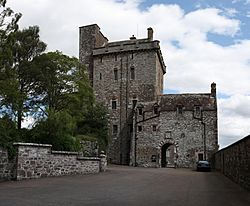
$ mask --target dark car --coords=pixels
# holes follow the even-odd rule
[[[208,161],[202,160],[204,161],[198,161],[197,164],[197,171],[211,171],[210,163]]]

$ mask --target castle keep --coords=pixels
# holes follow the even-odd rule
[[[166,72],[166,67],[160,50],[159,41],[153,39],[153,32],[152,28],[148,28],[148,36],[144,39],[136,39],[133,35],[129,40],[113,42],[109,42],[107,38],[101,33],[97,24],[80,27],[80,34],[79,55],[80,61],[87,66],[90,80],[96,95],[96,100],[108,108],[109,130],[109,138],[108,159],[110,163],[149,167],[162,167],[171,166],[176,163],[181,167],[192,167],[197,160],[208,159],[218,149],[217,134],[217,117],[216,86],[215,82],[211,84],[211,92],[202,94],[163,94],[163,76]]]

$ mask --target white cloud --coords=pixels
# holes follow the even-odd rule
[[[220,143],[221,147],[224,147],[250,134],[250,96],[238,95],[234,95],[228,99],[223,99],[219,100],[218,105],[219,103],[219,129]]]
[[[248,132],[249,113],[240,110],[241,106],[237,106],[233,107],[234,98],[238,97],[241,102],[248,102],[250,91],[250,39],[238,41],[229,46],[222,46],[213,42],[209,42],[207,38],[208,33],[227,36],[231,38],[236,38],[242,22],[232,17],[237,11],[233,9],[227,11],[227,16],[222,10],[214,8],[198,9],[194,11],[187,13],[179,6],[175,4],[156,4],[146,10],[142,11],[138,8],[141,0],[77,0],[73,1],[69,0],[9,0],[8,3],[15,11],[24,13],[20,23],[22,27],[26,27],[30,25],[39,25],[41,30],[41,39],[47,43],[49,50],[60,50],[70,55],[78,56],[78,27],[89,24],[96,23],[100,26],[102,33],[108,37],[111,41],[128,39],[133,33],[143,39],[146,35],[146,27],[153,27],[155,34],[155,38],[160,40],[162,50],[168,69],[165,79],[165,88],[177,90],[184,92],[210,92],[210,83],[217,82],[217,92],[233,96],[226,100],[220,101],[220,131],[221,137],[220,142],[224,145],[228,142],[233,141],[235,136],[243,135]],[[173,44],[172,42],[178,42],[178,47]],[[233,117],[228,113],[233,113]],[[233,3],[239,2],[234,0]]]
[[[224,8],[225,14],[230,17],[235,17],[236,15],[236,14],[240,13],[234,8]]]

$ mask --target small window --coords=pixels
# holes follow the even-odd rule
[[[158,114],[158,107],[155,106],[154,109],[154,114]]]
[[[113,134],[117,134],[118,132],[118,125],[113,125]]]
[[[133,108],[135,108],[137,103],[137,101],[138,100],[134,99],[132,101]]]
[[[140,125],[138,125],[138,131],[141,132],[142,130],[142,126]]]
[[[99,78],[101,81],[102,79],[102,73],[100,73]]]
[[[139,115],[142,115],[143,113],[143,112],[142,108],[139,108],[138,111]]]
[[[182,105],[178,105],[177,108],[177,114],[182,115],[183,113],[183,106]]]
[[[133,51],[131,54],[131,59],[135,58],[134,57]]]
[[[132,67],[130,69],[131,80],[134,80],[135,78],[135,69],[136,68]]]
[[[100,61],[102,64],[103,60],[103,57],[100,57]]]
[[[200,116],[201,112],[201,107],[199,106],[195,106],[195,114],[196,116]]]
[[[203,153],[199,153],[198,156],[198,161],[202,161],[203,159]]]
[[[129,124],[129,129],[130,133],[133,133],[133,124]]]
[[[153,125],[153,131],[156,131],[157,127],[156,125]]]
[[[116,67],[114,70],[114,80],[118,80],[118,71]]]
[[[112,109],[115,110],[117,109],[117,101],[116,100],[112,100]]]
[[[117,61],[117,55],[115,55],[115,61]]]

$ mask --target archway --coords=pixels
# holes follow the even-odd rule
[[[167,166],[169,159],[170,156],[168,148],[174,144],[168,143],[164,144],[161,148],[161,167],[167,167]]]

